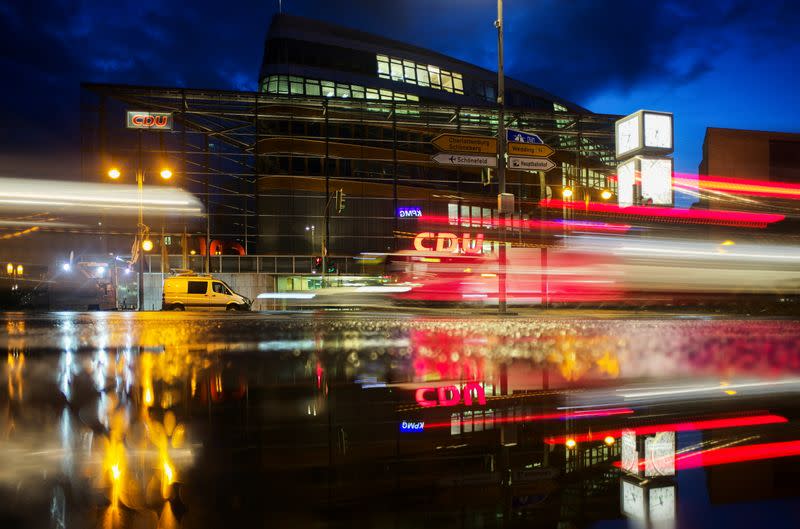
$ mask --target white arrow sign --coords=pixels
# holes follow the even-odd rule
[[[555,164],[550,159],[546,158],[518,157],[509,157],[508,162],[508,169],[540,171],[548,171],[555,168]]]
[[[442,152],[437,154],[432,157],[432,160],[439,164],[445,165],[460,166],[496,167],[496,157],[491,156],[468,155]]]

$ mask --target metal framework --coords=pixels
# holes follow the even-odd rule
[[[437,151],[429,141],[441,133],[496,135],[498,127],[497,108],[468,108],[449,105],[302,96],[282,96],[253,92],[92,84],[82,85],[82,128],[83,178],[101,180],[109,163],[153,165],[164,161],[172,166],[177,184],[201,197],[207,211],[204,225],[189,225],[189,234],[240,241],[247,253],[275,251],[264,244],[263,226],[293,213],[263,206],[264,191],[259,184],[273,177],[303,176],[320,182],[319,191],[307,195],[320,202],[333,191],[331,181],[386,185],[381,192],[352,200],[391,202],[393,211],[403,199],[403,190],[412,188],[426,190],[430,199],[468,201],[482,198],[493,200],[499,188],[486,172],[473,168],[441,168],[429,159]],[[614,172],[613,125],[618,116],[561,112],[538,113],[505,108],[505,126],[538,133],[557,153],[552,157],[558,167],[549,173],[507,171],[507,187],[519,197],[519,214],[538,215],[538,200],[566,185],[584,191],[575,198],[589,197],[615,185],[609,177]],[[124,110],[173,112],[175,125],[172,131],[143,133],[143,160],[137,160],[135,131],[125,129]],[[313,222],[326,216],[327,207],[313,206],[311,211],[299,212],[294,222]],[[372,212],[362,216],[393,224],[394,233],[399,230],[393,214]],[[333,223],[333,243],[349,229],[340,218]],[[350,235],[370,239],[368,231]],[[179,233],[171,225],[166,234]]]

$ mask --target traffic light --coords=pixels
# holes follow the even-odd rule
[[[337,272],[337,267],[335,263],[331,262],[329,262],[327,266],[326,274],[336,274]]]
[[[322,268],[322,264],[323,260],[322,257],[316,256],[318,257],[314,257],[313,262],[313,269],[312,267],[313,272],[320,272]]]
[[[346,196],[342,189],[336,191],[335,197],[336,201],[337,212],[340,213],[345,209],[345,198]]]

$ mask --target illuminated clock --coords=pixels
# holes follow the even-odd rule
[[[640,154],[659,155],[667,155],[673,152],[673,117],[671,113],[645,110],[640,110],[618,120],[615,124],[616,150],[616,156],[618,160],[624,160],[632,156]]]
[[[672,115],[667,113],[658,113],[645,111],[643,114],[644,140],[644,146],[655,148],[672,150],[673,137]]]
[[[641,201],[646,204],[671,206],[673,204],[672,179],[673,169],[673,161],[671,158],[641,157],[637,157],[639,164],[639,169],[641,185]]]
[[[675,489],[675,485],[663,486],[665,487],[651,488],[649,491],[649,517],[652,522],[661,522],[661,526],[665,522],[675,520],[676,514]]]
[[[639,150],[641,146],[641,117],[639,113],[636,113],[616,122],[616,155],[618,159],[624,157],[629,154]]]

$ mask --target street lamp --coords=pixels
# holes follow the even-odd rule
[[[611,198],[612,194],[608,189],[603,189],[601,193],[601,197],[603,200],[607,200]]]
[[[565,187],[562,192],[562,195],[563,197],[568,199],[572,197],[573,196],[573,192],[571,188],[569,187]]]
[[[305,227],[305,231],[309,231],[311,232],[312,240],[312,255],[315,250],[315,227],[316,226],[312,225],[311,226],[307,226]]]
[[[149,233],[149,228],[143,223],[143,188],[145,173],[144,169],[138,168],[136,172],[136,177],[139,199],[139,205],[137,231],[137,246],[141,245],[141,250],[148,252],[153,249],[153,244],[146,234]],[[138,311],[144,310],[144,256],[139,254],[138,259],[139,263],[138,270]],[[122,175],[118,168],[113,168],[108,171],[108,177],[116,180]],[[163,167],[160,172],[160,176],[166,180],[171,178],[173,174],[169,168]]]

